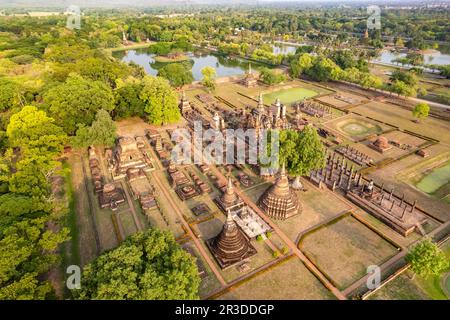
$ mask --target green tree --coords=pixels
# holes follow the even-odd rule
[[[286,169],[290,175],[296,176],[295,184],[300,188],[301,187],[300,176],[309,175],[311,170],[323,168],[325,160],[325,148],[315,128],[311,126],[305,126],[305,128],[300,132],[292,130],[285,130],[280,133],[280,162],[286,165]]]
[[[389,88],[389,90],[393,92],[398,94],[400,96],[415,96],[417,93],[414,87],[410,87],[409,85],[402,81],[398,80],[395,80]]]
[[[308,53],[303,53],[297,58],[299,59],[295,59],[291,62],[290,67],[291,73],[293,77],[298,77],[304,73],[305,73],[312,67],[314,59],[314,57]]]
[[[178,96],[167,80],[160,77],[156,77],[146,76],[143,80],[143,87],[139,98],[145,102],[145,107],[144,111],[146,112],[150,123],[158,125],[176,122],[180,119],[180,112],[178,106]]]
[[[170,63],[161,68],[158,72],[158,76],[165,78],[169,81],[172,86],[177,87],[181,87],[188,84],[192,83],[194,79],[191,71],[185,64],[179,63]]]
[[[201,70],[201,72],[203,76],[202,80],[202,84],[207,88],[212,91],[215,90],[216,85],[214,80],[216,76],[216,71],[213,67],[207,66]]]
[[[63,229],[59,232],[55,232],[46,228],[49,219],[45,217],[40,217],[33,219],[29,219],[17,222],[5,228],[0,234],[0,299],[45,299],[50,297],[52,289],[49,283],[40,279],[42,275],[59,262],[59,258],[55,251],[60,244],[68,240],[68,229]]]
[[[262,82],[268,85],[271,85],[278,84],[286,80],[286,76],[282,73],[275,71],[277,70],[272,70],[268,68],[263,68],[260,72],[260,78]]]
[[[99,145],[107,147],[111,147],[114,145],[117,134],[117,127],[115,123],[112,119],[108,112],[102,109],[97,112],[96,118],[90,127],[87,127],[82,124],[77,131],[76,135],[73,139],[73,144],[77,147],[81,147],[85,148],[91,145]]]
[[[94,81],[86,79],[76,74],[70,74],[65,82],[50,89],[44,95],[44,100],[48,107],[51,115],[64,129],[67,134],[74,134],[77,129],[78,124],[91,125],[98,110],[103,109],[110,112],[114,109],[114,97],[111,88],[104,83],[99,81]]]
[[[430,108],[428,104],[426,103],[418,103],[414,108],[412,112],[413,116],[420,120],[425,118],[428,117]]]
[[[414,73],[410,72],[406,72],[401,70],[396,70],[394,71],[393,71],[390,77],[391,82],[392,81],[396,81],[398,80],[403,82],[409,86],[413,87],[417,87],[418,81],[417,77]]]
[[[449,268],[450,264],[450,260],[438,246],[429,239],[426,239],[413,247],[409,252],[406,257],[406,261],[410,263],[411,269],[414,273],[419,275],[423,277],[426,277],[434,275],[438,275]]]
[[[166,231],[161,231],[157,229],[150,229],[145,232],[135,234],[126,239],[120,246],[103,254],[84,268],[80,292],[76,292],[76,299],[124,299],[137,300],[146,299],[151,300],[198,299],[199,278],[195,260],[177,244],[172,234]]]
[[[120,82],[114,92],[116,104],[114,111],[114,118],[116,119],[127,118],[132,116],[136,116],[143,117],[145,114],[144,110],[145,104],[140,98],[140,96],[143,86],[139,80],[133,78],[124,82]]]
[[[20,85],[14,81],[4,78],[0,78],[0,112],[16,107],[20,105],[25,101],[22,95],[22,89]]]
[[[53,118],[47,116],[46,112],[38,110],[35,106],[25,106],[21,111],[11,116],[6,132],[8,137],[10,146],[14,148],[20,148],[22,152],[40,153],[41,155],[45,155],[51,158],[60,154],[63,150],[64,145],[67,139],[66,135],[61,127],[57,126]]]
[[[330,59],[322,56],[315,59],[311,68],[307,72],[307,74],[317,81],[321,81],[338,80],[341,76],[342,70]]]

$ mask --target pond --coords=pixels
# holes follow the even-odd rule
[[[189,59],[183,63],[189,64],[195,81],[202,80],[201,70],[206,66],[210,66],[216,69],[217,77],[223,77],[243,75],[248,70],[250,62],[243,59],[226,57],[210,53],[202,54],[198,54],[188,53]],[[155,76],[157,75],[159,69],[167,64],[158,62],[154,60],[155,54],[149,53],[148,49],[135,49],[137,50],[120,51],[112,53],[114,57],[124,62],[128,63],[133,62],[143,67],[148,74]],[[258,70],[266,66],[255,62],[251,62],[252,69]]]
[[[450,54],[443,54],[439,52],[435,52],[435,53],[428,54],[424,54],[424,64],[446,65],[450,64]],[[381,55],[376,59],[373,61],[388,64],[396,65],[397,64],[393,61],[398,58],[404,57],[407,55],[404,53],[397,53],[388,51],[384,50],[386,51],[382,51]]]
[[[435,169],[421,179],[416,185],[417,188],[426,193],[431,194],[435,192],[445,185],[450,182],[450,161],[447,164],[441,167]]]

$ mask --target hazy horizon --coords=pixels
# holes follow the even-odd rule
[[[334,4],[338,3],[345,4],[352,4],[365,3],[389,5],[432,3],[450,3],[450,0],[398,0],[394,2],[387,0],[156,0],[141,0],[137,1],[129,0],[1,0],[0,7],[18,8],[47,7],[67,7],[71,5],[77,5],[83,7],[157,7],[178,5],[182,4],[189,5],[210,5],[214,4],[221,5],[235,5],[240,4],[244,5],[267,4],[279,4],[286,3],[291,5],[296,3],[301,4]]]

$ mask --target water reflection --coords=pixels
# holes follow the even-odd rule
[[[204,67],[209,66],[216,68],[217,77],[223,77],[241,75],[245,73],[248,70],[250,62],[239,58],[233,58],[217,55],[210,53],[188,53],[189,60],[180,63],[187,63],[191,68],[192,73],[195,80],[201,80],[202,76],[201,71]],[[113,52],[113,56],[122,61],[128,63],[133,62],[143,67],[148,74],[156,76],[160,68],[167,64],[165,63],[158,62],[154,60],[155,54],[149,53],[147,49],[138,49],[134,50]],[[264,65],[255,62],[251,62],[252,69],[261,69]]]

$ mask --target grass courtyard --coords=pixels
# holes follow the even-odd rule
[[[267,104],[273,104],[278,99],[280,99],[281,103],[288,105],[306,99],[316,96],[319,93],[313,90],[301,87],[292,87],[294,88],[283,89],[276,91],[264,94],[263,95],[264,102]]]
[[[356,281],[364,276],[369,265],[380,265],[399,252],[397,248],[360,222],[351,216],[345,216],[307,234],[303,238],[300,245],[301,250],[336,284],[339,289],[344,289]]]
[[[448,189],[448,185],[450,184],[450,162],[448,162],[442,166],[432,170],[421,179],[416,185],[417,188],[422,191],[429,194],[433,194],[437,192],[442,188]]]
[[[240,300],[244,299],[261,300],[279,300],[308,299],[312,300],[327,299],[334,299],[334,297],[314,276],[302,263],[298,258],[294,257],[265,272],[261,273],[219,297],[218,300]]]

